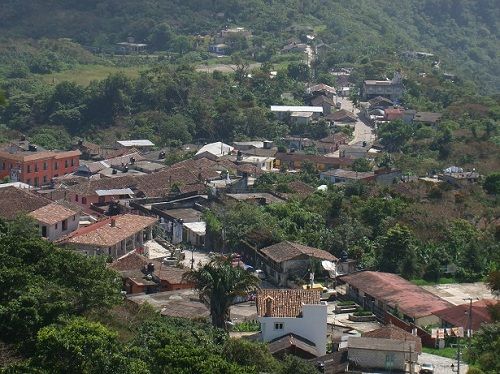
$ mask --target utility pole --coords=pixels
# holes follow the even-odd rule
[[[461,359],[460,344],[460,338],[461,337],[457,336],[457,366],[456,370],[454,364],[451,364],[451,367],[452,371],[458,373],[456,374],[460,374],[460,363]]]
[[[465,301],[469,301],[468,319],[467,322],[467,336],[468,342],[467,342],[469,350],[471,345],[472,327],[472,304],[473,298],[470,297],[462,299]]]

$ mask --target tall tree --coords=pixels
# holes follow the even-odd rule
[[[258,287],[259,283],[259,279],[240,267],[233,267],[230,259],[224,259],[220,257],[213,260],[197,269],[193,270],[185,275],[186,280],[193,282],[196,288],[199,292],[200,298],[209,307],[212,320],[212,324],[216,327],[225,329],[226,322],[230,317],[230,307],[234,300],[238,296],[244,296]]]

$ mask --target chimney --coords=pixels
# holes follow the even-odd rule
[[[112,227],[116,227],[116,220],[115,218],[111,218],[111,221],[110,226]]]

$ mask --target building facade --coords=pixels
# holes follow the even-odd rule
[[[79,167],[79,161],[80,151],[38,151],[38,147],[30,144],[22,143],[23,145],[11,144],[0,150],[0,180],[8,176],[12,182],[22,182],[35,187],[50,184],[53,178],[72,173]]]

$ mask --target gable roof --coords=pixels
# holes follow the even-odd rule
[[[53,225],[64,220],[68,219],[73,216],[77,214],[77,212],[65,207],[58,203],[52,203],[41,207],[27,214],[39,222],[49,225]]]
[[[256,303],[258,317],[298,317],[301,315],[303,305],[308,304],[319,304],[321,303],[319,290],[289,289],[262,289],[257,292]]]
[[[201,149],[197,151],[195,155],[200,155],[204,153],[208,153],[218,157],[229,154],[235,149],[231,146],[227,144],[220,142],[214,142],[216,143],[212,143],[204,145]]]
[[[52,203],[52,201],[41,196],[35,194],[25,189],[22,189],[11,186],[4,188],[0,188],[0,217],[7,219],[13,219],[19,215],[29,213]]]
[[[321,83],[322,84],[317,84],[309,87],[308,90],[308,92],[320,92],[322,91],[331,93],[335,94],[336,93],[336,89],[335,88],[325,84]]]
[[[328,115],[326,118],[329,120],[342,122],[349,121],[357,121],[357,116],[352,112],[348,111],[344,109],[341,109],[337,111]]]
[[[378,96],[370,100],[369,101],[370,105],[373,106],[377,106],[381,104],[383,104],[386,106],[390,106],[394,105],[394,102],[387,98],[380,96]]]
[[[467,314],[469,310],[469,304],[461,304],[434,312],[433,314],[437,316],[444,321],[456,327],[467,325]],[[492,318],[487,308],[499,303],[499,301],[483,299],[472,303],[472,330],[477,331],[483,323],[492,323]]]
[[[371,338],[390,339],[402,341],[411,341],[415,342],[415,348],[417,352],[421,353],[422,349],[421,337],[412,334],[396,326],[389,324],[378,329],[363,333],[363,337]]]
[[[268,348],[271,354],[276,354],[284,351],[285,352],[292,347],[316,357],[320,356],[319,355],[314,343],[293,333],[291,333],[275,339],[268,343]]]
[[[311,104],[314,106],[320,106],[324,104],[322,103],[326,103],[332,106],[335,105],[334,101],[331,99],[323,95],[318,95],[311,99]]]
[[[429,315],[436,311],[452,306],[452,304],[395,274],[389,273],[369,271],[364,271],[340,277],[342,281],[387,304],[393,308],[397,306],[400,311],[412,318],[417,318]]]
[[[86,227],[77,230],[60,240],[62,242],[72,244],[76,244],[89,245],[99,247],[110,247],[122,241],[153,224],[158,220],[156,218],[136,215],[132,214],[125,214],[123,215],[114,216]]]
[[[323,250],[287,241],[285,241],[260,249],[260,252],[272,260],[278,263],[294,259],[301,256],[306,256],[315,258],[323,260],[335,261],[338,259],[330,253]]]
[[[348,349],[359,349],[368,350],[398,352],[403,352],[407,353],[411,352],[415,352],[415,341],[409,341],[401,342],[400,340],[390,339],[386,339],[363,337],[352,337],[352,336],[348,338]]]
[[[117,271],[125,271],[140,270],[150,262],[147,258],[139,254],[134,250],[120,257],[111,263],[109,267]]]

